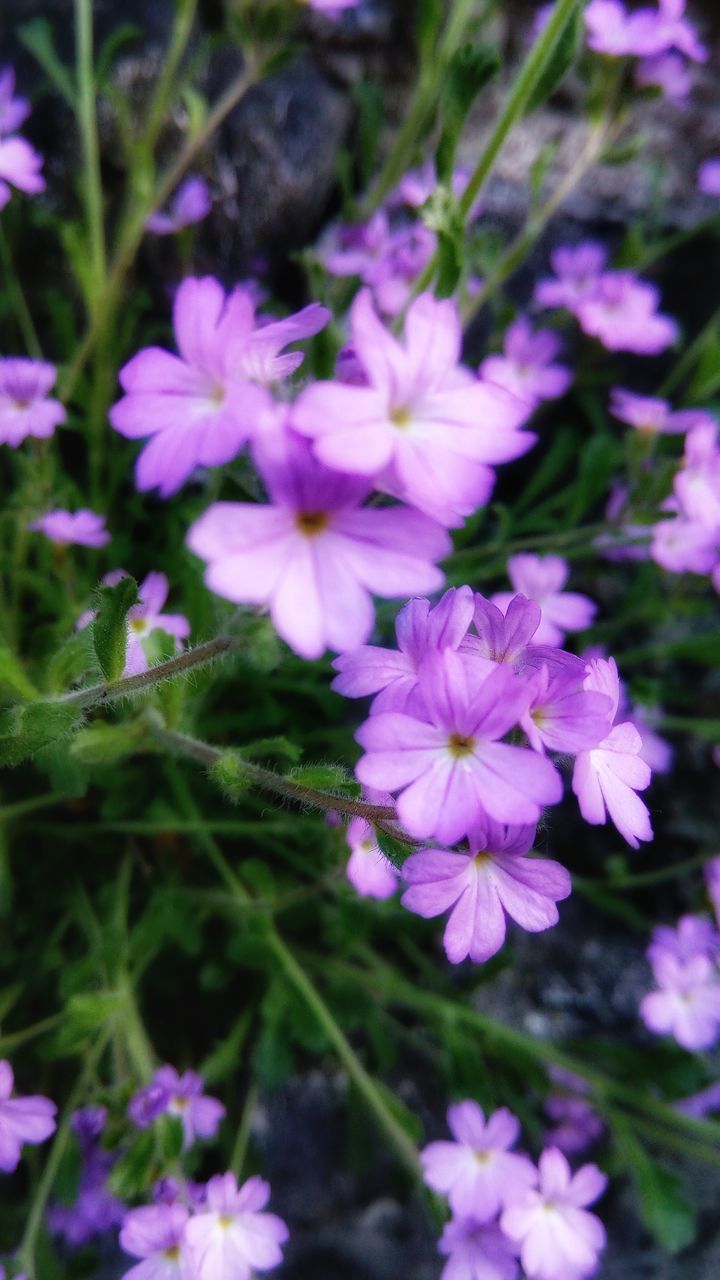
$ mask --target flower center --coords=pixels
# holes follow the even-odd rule
[[[473,754],[475,746],[475,740],[471,737],[466,736],[458,733],[452,733],[449,738],[447,744],[451,755],[456,759],[460,759]]]
[[[406,407],[400,406],[391,410],[390,415],[390,419],[396,427],[402,430],[406,429],[411,425],[412,419],[411,411]]]
[[[209,398],[213,406],[219,407],[224,403],[226,396],[226,392],[224,387],[221,383],[217,383],[212,386],[210,393]]]
[[[485,1150],[475,1150],[474,1155],[475,1160],[480,1166],[488,1165],[491,1161],[493,1152]]]
[[[296,526],[300,533],[307,537],[313,537],[324,531],[327,527],[329,522],[326,512],[302,512],[297,514],[296,519]]]
[[[163,1257],[171,1261],[178,1261],[180,1258],[180,1249],[179,1245],[174,1245],[163,1251]]]
[[[224,1229],[228,1229],[234,1225],[235,1219],[232,1215],[220,1215],[218,1219],[219,1226]]]
[[[143,634],[147,629],[147,623],[145,619],[141,618],[137,618],[130,621],[129,626],[131,631],[139,635]]]
[[[173,1106],[178,1111],[183,1111],[187,1109],[189,1105],[189,1098],[182,1096],[175,1096],[173,1099]]]
[[[30,404],[30,399],[16,398],[13,402],[13,408],[18,411],[23,411],[28,408]]]

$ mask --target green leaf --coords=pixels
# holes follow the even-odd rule
[[[143,38],[145,33],[142,28],[130,22],[121,24],[111,32],[102,44],[99,50],[96,62],[95,75],[96,83],[99,87],[103,88],[110,77],[117,54],[128,44]]]
[[[32,700],[37,697],[37,692],[25,671],[23,664],[7,645],[0,641],[0,689],[7,691],[21,699]]]
[[[614,1116],[613,1128],[622,1160],[631,1173],[639,1199],[640,1216],[644,1224],[664,1250],[675,1255],[695,1241],[697,1228],[694,1209],[682,1193],[680,1181],[675,1175],[650,1157],[629,1126]]]
[[[444,8],[442,0],[419,0],[418,11],[415,24],[420,66],[425,67],[434,58],[436,41],[444,14]]]
[[[72,995],[67,1003],[65,1011],[65,1020],[54,1039],[54,1049],[58,1054],[75,1053],[97,1034],[98,1030],[109,1022],[121,1008],[122,1000],[120,993],[112,991],[99,991],[97,992],[79,992]]]
[[[253,1019],[253,1011],[249,1007],[238,1018],[228,1034],[203,1061],[199,1070],[206,1086],[211,1087],[218,1082],[226,1079],[237,1070],[242,1061],[242,1053]]]
[[[122,676],[125,664],[127,644],[127,616],[129,609],[138,602],[137,585],[132,577],[124,577],[113,586],[100,586],[99,591],[99,603],[96,616],[92,626],[94,648],[102,672],[108,682],[114,682]]]
[[[60,59],[55,49],[52,29],[47,18],[40,17],[21,27],[17,33],[21,42],[31,53],[44,70],[50,81],[70,106],[76,112],[76,88],[71,75]]]
[[[237,753],[241,758],[252,760],[271,758],[282,758],[296,764],[302,754],[302,749],[286,737],[280,735],[276,736],[258,739],[237,749]]]
[[[184,1129],[181,1117],[177,1115],[165,1114],[158,1119],[157,1130],[160,1149],[165,1160],[169,1163],[176,1162],[182,1154],[184,1143]]]
[[[344,767],[327,764],[310,764],[292,770],[289,777],[293,782],[315,790],[330,791],[353,797],[359,797],[361,793],[361,788]]]
[[[378,848],[399,871],[413,850],[412,846],[399,841],[384,831],[375,828],[375,837]]]
[[[59,703],[35,703],[17,707],[0,714],[0,765],[14,766],[31,757],[43,748],[68,736],[83,723],[83,713],[77,708]]]
[[[234,802],[242,798],[253,787],[253,781],[239,754],[228,750],[209,770],[210,777],[229,799]]]
[[[500,60],[498,50],[493,46],[485,44],[466,44],[455,51],[447,69],[441,103],[442,132],[436,154],[436,165],[439,182],[450,183],[453,174],[456,152],[467,116],[479,92],[499,70]]]
[[[152,1175],[155,1158],[155,1134],[149,1129],[140,1134],[131,1147],[114,1166],[109,1175],[107,1183],[108,1189],[121,1200],[131,1200],[145,1192],[152,1181]]]
[[[91,670],[97,668],[92,641],[92,627],[88,626],[69,637],[57,651],[48,658],[44,676],[44,685],[48,693],[55,694],[63,691],[73,684],[83,680]]]
[[[69,748],[71,756],[81,763],[88,765],[100,765],[113,763],[134,754],[145,734],[145,726],[138,720],[115,724],[100,721],[77,731]]]
[[[542,73],[539,78],[526,107],[526,115],[543,104],[551,95],[576,59],[580,47],[583,30],[582,6],[578,6],[573,11]]]

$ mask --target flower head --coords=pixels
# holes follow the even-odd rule
[[[683,1048],[693,1051],[710,1049],[720,1039],[720,983],[717,970],[708,956],[702,954],[683,960],[667,951],[655,954],[653,962],[653,973],[659,989],[644,996],[640,1003],[640,1014],[648,1029],[657,1034],[671,1034]]]
[[[15,97],[15,74],[12,67],[6,66],[0,73],[0,135],[12,134],[23,124],[30,112],[30,103],[22,97]]]
[[[518,1120],[507,1108],[498,1109],[487,1119],[477,1102],[469,1100],[450,1106],[447,1119],[454,1141],[439,1141],[431,1143],[421,1152],[424,1182],[434,1190],[447,1196],[453,1213],[461,1217],[473,1217],[477,1223],[489,1223],[521,1188],[534,1185],[537,1175],[533,1164],[527,1156],[509,1151],[519,1138],[520,1128]]]
[[[218,1099],[203,1094],[203,1078],[193,1071],[186,1071],[181,1075],[171,1066],[167,1065],[157,1069],[150,1084],[136,1094],[129,1104],[128,1112],[133,1122],[141,1128],[147,1128],[162,1114],[174,1115],[181,1119],[184,1133],[184,1144],[187,1149],[199,1138],[208,1139],[215,1137],[221,1121],[225,1114],[225,1107]]]
[[[698,188],[701,193],[715,197],[720,196],[720,158],[712,158],[702,163],[698,172]]]
[[[120,1244],[124,1251],[132,1256],[142,1260],[125,1273],[122,1280],[192,1280],[193,1274],[189,1262],[186,1240],[186,1229],[189,1216],[188,1209],[179,1202],[169,1205],[161,1204],[133,1209],[126,1214],[120,1235]]]
[[[585,1165],[573,1175],[566,1159],[557,1148],[549,1148],[542,1153],[538,1165],[539,1187],[526,1189],[502,1214],[500,1225],[505,1235],[519,1245],[522,1265],[529,1280],[575,1280],[592,1274],[596,1270],[599,1254],[605,1245],[605,1231],[599,1219],[585,1207],[594,1202],[604,1191],[607,1179],[594,1164]]]
[[[354,818],[349,824],[346,837],[351,853],[346,870],[347,878],[359,894],[381,900],[391,897],[396,891],[398,880],[398,873],[380,849],[372,826],[362,818]]]
[[[46,1140],[56,1129],[55,1117],[57,1109],[53,1101],[41,1096],[12,1096],[14,1082],[13,1071],[8,1061],[3,1059],[0,1063],[0,1170],[7,1173],[14,1172],[19,1162],[23,1144],[37,1144]]]
[[[714,424],[714,420],[711,414],[704,410],[696,409],[673,411],[667,401],[657,398],[641,396],[617,386],[611,390],[611,399],[610,410],[614,417],[648,434],[682,434],[699,425]]]
[[[659,354],[676,341],[678,334],[677,325],[672,319],[658,312],[659,294],[654,286],[638,279],[631,271],[609,271],[602,274],[597,281],[595,289],[578,303],[575,312],[583,332],[597,339],[610,351],[629,351],[639,354]]]
[[[541,618],[533,637],[533,644],[540,645],[561,646],[567,631],[583,631],[591,625],[598,608],[588,597],[563,590],[570,573],[568,562],[557,555],[540,556],[528,553],[510,557],[507,564],[508,574],[514,589],[513,593],[496,593],[491,601],[505,611],[515,593],[520,593],[540,604]]]
[[[513,1247],[496,1224],[485,1224],[471,1217],[455,1219],[446,1224],[438,1245],[439,1252],[449,1258],[443,1270],[440,1280],[515,1280],[518,1275],[518,1265]]]
[[[209,1179],[206,1194],[206,1211],[196,1214],[186,1226],[186,1235],[194,1280],[249,1280],[253,1271],[267,1271],[282,1262],[282,1247],[288,1239],[288,1230],[283,1220],[271,1213],[263,1212],[270,1196],[270,1187],[261,1177],[252,1177],[239,1188],[233,1173],[227,1173]]]
[[[0,358],[0,442],[16,447],[28,436],[47,438],[53,435],[55,428],[66,420],[66,411],[60,402],[47,396],[56,379],[56,370],[54,366],[42,361],[16,357]]]
[[[188,226],[199,222],[205,218],[211,210],[212,202],[206,182],[201,177],[189,177],[178,188],[172,199],[169,213],[156,212],[149,216],[145,225],[147,230],[157,235],[168,235],[173,234]]]
[[[53,510],[27,526],[29,530],[43,532],[47,538],[58,546],[79,545],[96,548],[101,548],[109,543],[111,536],[105,525],[105,516],[84,508],[72,513],[62,509]]]
[[[28,194],[37,194],[44,191],[46,184],[40,172],[44,160],[22,136],[0,137],[0,210],[8,203],[12,195],[11,186]]]
[[[526,403],[530,412],[543,400],[558,398],[566,393],[572,381],[572,373],[566,366],[553,363],[560,350],[561,344],[556,334],[550,329],[533,330],[527,318],[520,316],[506,331],[503,344],[503,355],[488,356],[482,363],[479,372],[483,379],[501,386]]]

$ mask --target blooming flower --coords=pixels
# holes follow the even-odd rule
[[[439,1252],[449,1258],[441,1275],[441,1280],[516,1280],[518,1273],[518,1264],[512,1247],[497,1225],[482,1224],[471,1218],[463,1218],[446,1223],[438,1245]]]
[[[303,0],[309,7],[327,15],[333,17],[338,15],[345,10],[358,6],[362,0]]]
[[[611,389],[611,397],[610,410],[614,417],[633,426],[640,431],[652,434],[682,434],[696,426],[709,424],[714,426],[714,419],[706,410],[694,409],[673,411],[667,401],[657,398],[639,396],[630,391],[617,387]]]
[[[711,196],[720,196],[720,158],[711,158],[702,164],[698,172],[698,189],[704,194]]]
[[[76,1197],[71,1205],[53,1204],[48,1212],[48,1224],[52,1232],[61,1236],[69,1246],[76,1248],[118,1227],[124,1219],[127,1207],[107,1189],[107,1177],[114,1163],[114,1156],[100,1147],[99,1139],[107,1122],[107,1110],[102,1107],[87,1107],[75,1112],[71,1124],[78,1140],[82,1162],[80,1179]]]
[[[712,921],[707,916],[697,916],[688,914],[680,918],[676,928],[665,926],[657,926],[653,931],[651,942],[647,950],[647,957],[654,969],[657,962],[662,966],[664,958],[668,954],[683,962],[704,955],[711,956],[720,954],[720,935]]]
[[[162,498],[175,493],[198,466],[218,466],[233,459],[270,410],[266,391],[254,384],[285,376],[301,363],[301,354],[278,355],[284,344],[317,332],[327,322],[328,312],[316,305],[293,317],[255,329],[254,302],[249,290],[239,285],[227,298],[219,282],[209,277],[185,279],[178,288],[172,313],[179,357],[157,347],[146,348],[131,359],[119,373],[125,396],[110,409],[111,425],[129,439],[150,436],[136,463],[136,483],[140,490],[158,488]]]
[[[707,1049],[713,1046],[720,1037],[720,984],[716,968],[707,955],[696,955],[685,961],[665,950],[654,957],[653,970],[659,989],[644,996],[640,1003],[640,1014],[647,1028],[656,1034],[672,1034],[681,1046],[692,1051]]]
[[[564,308],[573,312],[582,300],[594,293],[608,256],[602,246],[593,242],[586,242],[576,246],[560,246],[551,253],[551,263],[556,277],[540,279],[535,289],[535,300],[541,307]]]
[[[403,864],[402,875],[408,887],[401,900],[403,905],[425,918],[432,918],[452,908],[444,933],[444,947],[450,963],[458,963],[467,957],[476,962],[485,962],[504,944],[506,929],[505,912],[526,931],[537,932],[549,928],[558,921],[556,902],[569,896],[571,889],[570,875],[559,863],[550,860],[525,858],[535,835],[534,826],[510,827],[487,821],[469,836],[470,854],[427,849],[411,855]]]
[[[519,1120],[506,1108],[497,1109],[486,1121],[484,1112],[476,1102],[469,1100],[450,1106],[446,1120],[455,1141],[432,1141],[421,1153],[424,1180],[429,1187],[447,1196],[453,1213],[459,1217],[474,1218],[478,1224],[490,1222],[521,1188],[535,1185],[537,1174],[531,1160],[526,1156],[509,1150],[517,1141],[520,1131]]]
[[[503,354],[489,356],[482,362],[479,372],[483,379],[501,386],[525,402],[532,411],[542,400],[557,398],[564,395],[572,382],[572,372],[565,366],[553,363],[561,347],[560,340],[552,330],[545,329],[533,330],[527,318],[520,316],[506,331],[503,343]]]
[[[45,190],[45,182],[40,172],[44,160],[25,139],[19,136],[0,137],[0,210],[8,203],[12,195],[11,185],[28,194],[36,194]]]
[[[517,671],[527,673],[528,668],[539,670],[544,664],[550,672],[561,670],[585,677],[585,664],[581,659],[554,646],[535,644],[535,638],[541,619],[541,611],[537,602],[519,594],[512,596],[505,611],[476,592],[473,621],[477,635],[469,634],[461,646],[463,650],[495,664],[507,664]]]
[[[658,56],[674,48],[695,61],[705,61],[707,52],[700,42],[694,28],[684,16],[685,0],[659,0],[658,9],[641,8],[630,14],[618,0],[592,0],[585,12],[585,20],[588,33],[588,44],[594,50],[614,56],[636,55],[641,56]]]
[[[120,1243],[125,1253],[143,1260],[124,1273],[123,1280],[192,1280],[193,1273],[190,1268],[185,1237],[189,1215],[187,1207],[179,1203],[168,1205],[161,1204],[134,1209],[127,1213],[120,1235]]]
[[[108,545],[111,536],[105,525],[105,517],[88,509],[83,508],[73,513],[62,509],[52,510],[27,526],[29,530],[42,532],[54,543],[59,546],[76,545],[98,548]]]
[[[209,564],[204,578],[210,589],[233,602],[268,606],[274,626],[286,642],[304,658],[319,658],[327,648],[342,652],[365,642],[374,624],[374,611],[370,593],[389,598],[438,589],[444,577],[434,564],[452,549],[446,531],[421,513],[400,507],[364,509],[359,506],[372,489],[369,481],[357,476],[343,476],[324,467],[313,458],[308,442],[289,436],[274,456],[266,451],[257,463],[270,495],[270,504],[216,503],[188,531],[188,546]]]
[[[152,1082],[136,1094],[129,1104],[128,1115],[139,1128],[148,1128],[162,1113],[180,1117],[183,1126],[185,1147],[190,1148],[198,1138],[211,1139],[215,1137],[220,1123],[225,1114],[225,1108],[219,1100],[203,1093],[203,1081],[201,1076],[190,1070],[180,1075],[170,1064],[156,1070]]]
[[[548,1096],[544,1105],[545,1113],[553,1123],[553,1129],[546,1135],[545,1144],[556,1147],[565,1155],[579,1154],[599,1138],[604,1130],[604,1122],[585,1098],[589,1088],[585,1081],[562,1068],[551,1066],[548,1073],[553,1083],[563,1091],[553,1092]]]
[[[688,98],[693,86],[693,79],[682,56],[675,52],[667,52],[656,56],[642,59],[638,64],[635,71],[635,83],[640,88],[657,88],[665,98],[672,102],[682,103]]]
[[[345,653],[333,661],[333,668],[339,673],[332,683],[332,688],[347,697],[362,697],[376,693],[370,714],[393,710],[411,713],[424,706],[420,689],[418,671],[427,654],[449,647],[457,650],[467,633],[474,611],[473,593],[468,586],[449,589],[433,608],[427,599],[412,599],[398,613],[395,625],[398,649],[391,650],[375,646],[363,646]]]
[[[569,576],[569,565],[561,556],[551,555],[519,554],[508,558],[507,569],[514,591],[494,594],[491,601],[504,611],[516,593],[521,593],[539,604],[542,612],[539,625],[533,636],[533,643],[554,646],[561,646],[566,632],[584,630],[591,625],[598,608],[587,596],[563,590]]]
[[[210,211],[212,203],[206,182],[201,177],[189,177],[178,188],[172,199],[169,214],[158,211],[149,216],[145,223],[146,230],[158,235],[170,235],[204,219]]]
[[[182,647],[182,641],[190,634],[190,623],[183,615],[169,614],[161,612],[168,595],[169,585],[165,574],[152,571],[138,587],[139,602],[129,609],[126,620],[127,628],[126,662],[123,674],[127,676],[138,674],[148,669],[149,662],[146,644],[154,631],[161,630],[175,638],[175,647],[178,652]],[[76,624],[78,630],[82,630],[95,620],[95,611],[89,609],[81,615]],[[105,575],[103,584],[110,586],[127,576],[122,568]]]
[[[3,1059],[0,1063],[0,1170],[11,1174],[19,1163],[23,1144],[37,1144],[46,1140],[56,1129],[55,1117],[57,1109],[53,1101],[41,1096],[12,1096],[14,1082],[13,1071],[8,1061]]]
[[[355,771],[363,784],[398,792],[397,809],[400,822],[417,839],[432,837],[449,846],[473,830],[479,819],[487,816],[499,822],[537,822],[543,805],[558,802],[563,791],[560,777],[548,760],[523,748],[498,741],[517,723],[529,704],[532,691],[507,666],[484,673],[482,684],[469,677],[461,657],[450,649],[427,657],[421,672],[421,688],[427,709],[426,720],[393,711],[372,716],[355,735],[366,751]]]
[[[346,868],[347,878],[360,895],[383,900],[392,896],[397,888],[398,873],[379,848],[373,828],[368,822],[361,818],[354,818],[347,827],[346,840],[352,852]]]
[[[29,435],[38,438],[51,437],[56,427],[66,419],[66,411],[59,401],[47,397],[56,377],[56,370],[54,366],[43,361],[14,357],[0,358],[0,442],[16,447]]]
[[[267,1271],[282,1262],[282,1247],[289,1237],[286,1225],[278,1216],[263,1211],[270,1195],[270,1188],[264,1180],[256,1176],[249,1179],[239,1189],[233,1173],[212,1177],[207,1185],[207,1211],[195,1215],[186,1226],[186,1234],[194,1280],[250,1280],[252,1271]]]
[[[658,354],[674,343],[678,334],[677,324],[667,316],[658,313],[659,293],[653,285],[638,279],[631,271],[607,271],[600,276],[593,291],[578,303],[575,313],[583,331],[598,340],[610,351],[629,351],[639,354]]]
[[[504,1210],[500,1221],[501,1229],[509,1239],[519,1244],[522,1265],[529,1280],[577,1280],[594,1272],[598,1261],[598,1255],[605,1243],[605,1231],[599,1219],[585,1207],[594,1202],[604,1191],[607,1179],[594,1164],[583,1165],[573,1176],[566,1159],[558,1149],[550,1148],[542,1153],[539,1162],[539,1187],[525,1190],[515,1203]]]
[[[540,752],[546,749],[572,754],[598,745],[607,734],[608,716],[611,709],[611,699],[605,694],[584,688],[583,683],[577,672],[560,670],[550,671],[544,665],[538,673],[534,683],[532,701],[520,722],[532,748]]]
[[[652,839],[652,829],[647,808],[636,793],[649,785],[652,772],[640,756],[642,741],[637,730],[629,721],[612,725],[619,702],[619,683],[615,661],[598,659],[589,664],[583,687],[606,694],[611,701],[610,731],[597,747],[577,754],[571,787],[578,798],[581,814],[591,825],[605,824],[608,814],[618,830],[632,847],[637,848],[640,841]]]
[[[478,381],[459,365],[461,334],[460,318],[454,303],[424,293],[411,304],[406,317],[404,344],[394,337],[376,316],[369,293],[363,290],[356,299],[351,310],[351,332],[354,351],[367,376],[368,387],[319,381],[302,393],[292,413],[292,426],[314,439],[317,456],[326,466],[374,478],[376,486],[410,503],[443,523],[456,526],[487,500],[494,476],[488,465],[517,458],[533,443],[534,437],[515,429],[526,415],[525,405],[500,387]]]
[[[13,68],[9,66],[0,71],[0,135],[12,134],[22,125],[30,112],[30,103],[22,97],[15,97],[15,74]]]

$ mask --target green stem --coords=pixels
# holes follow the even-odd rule
[[[286,976],[325,1032],[350,1078],[404,1165],[415,1178],[420,1175],[420,1164],[416,1148],[387,1105],[379,1090],[361,1062],[317,990],[286,945],[275,931],[271,930],[266,942]]]
[[[64,1014],[56,1014],[43,1019],[17,1032],[11,1033],[0,1037],[0,1055],[7,1056],[27,1042],[54,1029],[62,1023]]]
[[[709,338],[714,335],[720,324],[720,306],[712,314],[695,338],[684,350],[682,354],[673,366],[670,372],[657,393],[664,398],[674,392],[699,361]]]
[[[533,94],[555,51],[580,0],[557,0],[549,20],[536,41],[521,68],[458,205],[458,212],[465,225],[485,183],[490,175],[506,139],[527,108]],[[415,285],[414,294],[420,293],[432,283],[438,266],[439,256],[437,251],[426,266]]]
[[[71,797],[63,793],[49,793],[49,794],[16,802],[0,807],[0,825],[19,817],[51,807],[62,804]]]
[[[28,354],[35,359],[42,359],[42,350],[36,328],[19,279],[15,270],[10,249],[3,229],[0,224],[0,261],[4,274],[4,287],[9,295],[16,321]]]
[[[236,1137],[231,1156],[229,1167],[239,1181],[247,1152],[250,1136],[253,1117],[259,1100],[259,1089],[253,1082],[248,1088]]]
[[[57,700],[65,705],[86,709],[102,704],[107,704],[153,688],[163,681],[207,664],[228,653],[233,646],[233,641],[227,637],[220,636],[213,640],[185,651],[173,658],[158,664],[136,675],[125,677],[112,683],[103,683],[63,695]]]
[[[152,156],[167,113],[169,100],[175,84],[176,73],[185,52],[193,27],[197,10],[197,0],[179,0],[177,7],[173,29],[159,78],[148,109],[142,140],[142,146],[148,156]]]
[[[106,260],[101,173],[96,111],[96,91],[93,58],[93,0],[74,0],[75,23],[78,119],[83,152],[83,188],[86,207],[87,227],[93,278],[93,294],[89,301],[91,313],[99,307],[106,276]]]

